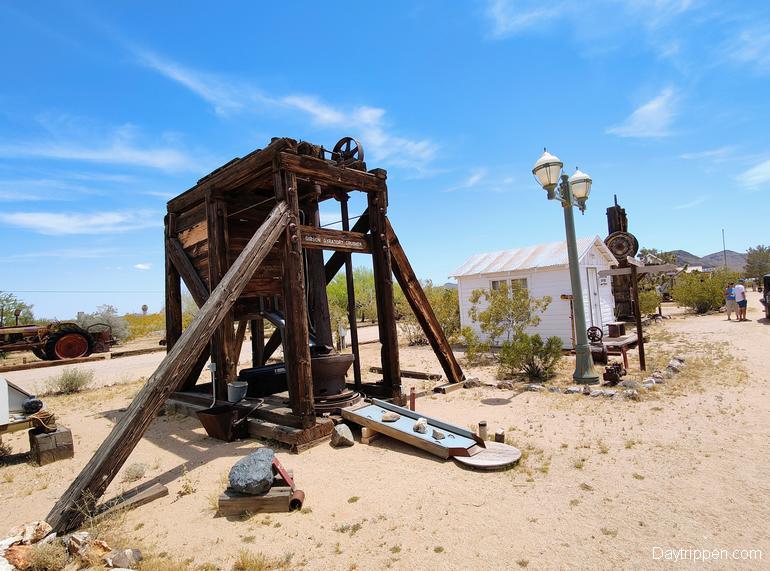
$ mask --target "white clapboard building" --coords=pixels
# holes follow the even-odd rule
[[[526,288],[532,297],[550,296],[553,300],[541,317],[540,323],[526,331],[531,334],[537,333],[544,337],[559,336],[567,349],[573,346],[572,324],[570,312],[570,301],[560,296],[572,294],[569,271],[566,241],[552,243],[474,255],[465,261],[451,276],[457,279],[461,319],[461,326],[472,326],[483,339],[483,334],[469,316],[471,292],[478,289],[494,289],[504,282],[510,287],[515,284]],[[597,235],[593,238],[579,238],[577,244],[587,326],[595,325],[607,333],[606,323],[614,321],[614,302],[610,277],[599,277],[598,273],[617,264],[611,252]]]

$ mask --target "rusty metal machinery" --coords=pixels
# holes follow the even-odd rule
[[[92,353],[109,351],[110,346],[115,343],[111,330],[107,324],[95,324],[85,329],[74,323],[64,322],[55,322],[44,326],[36,325],[19,325],[7,327],[0,327],[0,351],[4,352],[23,351],[31,351],[39,358],[43,360],[54,360],[71,359],[86,356]]]
[[[603,380],[609,384],[614,385],[620,382],[623,376],[627,375],[627,372],[620,363],[613,363],[606,366],[603,376]]]

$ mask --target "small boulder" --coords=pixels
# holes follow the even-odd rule
[[[351,430],[346,424],[340,424],[335,426],[331,438],[331,445],[334,447],[346,447],[353,446],[354,440]]]
[[[395,422],[401,418],[402,417],[398,414],[394,412],[390,411],[385,411],[387,412],[383,412],[381,421],[386,422]]]
[[[653,388],[654,388],[655,384],[654,383],[646,382],[644,383],[642,383],[642,387],[645,389],[649,390]]]
[[[681,372],[685,366],[683,362],[676,359],[671,359],[668,364],[666,368],[676,373]]]
[[[638,389],[640,385],[641,384],[636,381],[631,379],[627,379],[622,381],[619,383],[620,386],[629,389]]]
[[[564,393],[569,394],[577,394],[582,392],[583,390],[581,387],[577,386],[569,386],[571,387],[567,387],[564,391]]]
[[[598,390],[591,390],[589,394],[590,397],[597,397],[602,396],[603,392],[604,391]]]
[[[639,392],[638,391],[634,389],[629,389],[631,390],[626,390],[623,392],[623,396],[628,399],[636,401],[640,400]]]
[[[664,375],[662,371],[658,370],[657,369],[654,373],[653,371],[652,377],[657,380],[665,378],[664,377]]]
[[[5,552],[4,557],[12,567],[12,568],[24,571],[31,568],[33,547],[31,545],[22,544],[10,546]]]
[[[427,419],[421,417],[417,420],[413,426],[413,431],[419,433],[423,434],[427,434],[428,426]]]
[[[466,388],[476,388],[481,386],[482,384],[480,380],[476,377],[471,377],[466,379],[463,383],[463,387]]]
[[[686,361],[686,359],[684,357],[677,355],[672,358],[672,360],[675,360],[681,362],[683,365]]]
[[[525,389],[528,391],[537,392],[543,391],[544,390],[544,386],[540,384],[532,383],[526,385]]]
[[[261,448],[236,462],[229,472],[229,488],[238,493],[253,495],[265,494],[273,484],[273,475],[272,464],[275,452],[269,448]]]
[[[498,381],[497,387],[498,389],[505,390],[513,390],[514,386],[513,381],[504,380],[499,382]]]
[[[110,567],[117,568],[135,568],[138,562],[142,560],[141,552],[137,549],[123,549],[110,551],[104,558],[105,563]]]
[[[437,440],[440,440],[445,438],[446,437],[445,433],[439,430],[434,428],[432,432],[432,437]]]
[[[561,391],[559,387],[557,386],[549,386],[548,388],[548,392],[555,393],[560,393]]]
[[[45,521],[36,521],[19,526],[18,526],[10,530],[9,536],[20,537],[20,541],[22,544],[29,545],[38,542],[46,536],[52,531],[52,527]]]
[[[615,397],[617,393],[617,391],[609,389],[607,389],[603,391],[603,396],[609,398]]]

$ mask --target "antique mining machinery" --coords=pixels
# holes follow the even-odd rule
[[[619,268],[629,268],[628,257],[634,258],[639,250],[639,243],[635,236],[628,232],[628,222],[625,209],[620,207],[615,196],[614,206],[607,208],[608,231],[609,235],[604,241],[617,260]],[[634,314],[631,297],[631,275],[612,275],[612,289],[616,307],[616,319],[624,321],[634,320]]]
[[[166,323],[167,355],[122,416],[111,433],[46,518],[58,533],[76,527],[103,493],[164,404],[198,412],[231,405],[250,435],[275,439],[299,450],[330,435],[340,412],[365,394],[403,404],[392,278],[396,278],[450,383],[461,383],[465,378],[388,218],[387,172],[381,168],[367,170],[361,143],[347,136],[330,151],[319,145],[276,137],[268,146],[231,161],[198,181],[196,185],[169,201],[165,235],[166,261]],[[382,378],[372,382],[362,382],[357,338],[351,254],[371,255],[375,286]],[[333,347],[326,285],[345,267],[352,355],[338,353]],[[240,372],[241,381],[249,385],[246,399],[228,404],[228,383],[235,384],[240,352],[247,328],[251,329],[252,368]],[[319,202],[336,201],[339,205],[342,231],[320,226]],[[182,280],[200,309],[189,326],[182,330]],[[368,206],[350,227],[348,197],[356,191],[365,195]],[[197,382],[208,358],[216,365],[212,385]],[[280,345],[284,355],[280,363],[266,363]],[[264,320],[276,326],[269,340],[264,339]],[[324,263],[323,250],[333,252]],[[346,377],[352,364],[352,384]]]

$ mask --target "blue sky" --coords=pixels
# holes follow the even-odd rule
[[[0,290],[18,292],[42,316],[64,318],[109,302],[123,311],[162,307],[163,279],[162,220],[166,201],[224,162],[265,145],[272,136],[288,136],[330,146],[347,134],[361,139],[369,166],[389,169],[390,217],[419,276],[441,282],[470,254],[563,239],[562,215],[556,203],[547,201],[529,172],[544,147],[594,177],[588,212],[576,220],[579,235],[606,234],[605,210],[615,193],[629,214],[630,226],[643,245],[706,254],[721,249],[721,229],[725,228],[728,248],[740,251],[767,240],[767,204],[770,194],[770,8],[766,4],[697,0],[511,1],[440,2],[416,0],[377,3],[251,2],[205,3],[111,2],[0,3],[0,59],[3,71],[0,102]],[[351,205],[352,215],[361,211],[361,201]],[[324,211],[324,220],[335,220],[334,211]]]

